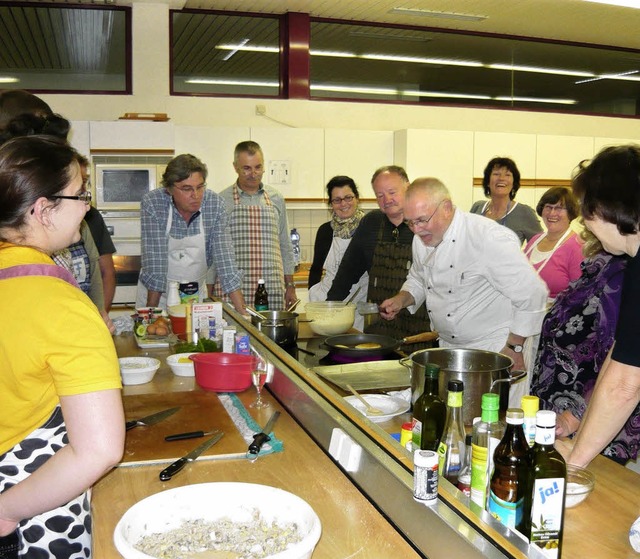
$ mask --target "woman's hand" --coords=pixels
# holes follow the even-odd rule
[[[0,518],[0,537],[4,537],[14,532],[18,526],[18,522],[11,520]],[[1,503],[1,496],[0,501]]]
[[[100,313],[110,333],[113,335],[116,333],[116,328],[113,322],[106,311],[101,309]]]
[[[556,422],[556,437],[561,438],[568,437],[577,431],[580,425],[580,420],[575,417],[569,410],[564,410],[562,413],[557,415]]]

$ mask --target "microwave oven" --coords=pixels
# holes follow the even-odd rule
[[[159,186],[166,165],[125,163],[95,163],[93,179],[95,186],[95,204],[98,210],[140,210],[140,203],[145,194]]]

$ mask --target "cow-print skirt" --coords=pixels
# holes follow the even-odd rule
[[[31,559],[85,559],[91,557],[91,534],[90,495],[87,491],[67,504],[29,519],[23,520],[18,526],[19,546],[18,554],[13,556]],[[68,443],[67,432],[59,405],[44,425],[37,429],[8,452],[0,456],[0,492],[3,492],[26,478],[41,466],[56,452]]]

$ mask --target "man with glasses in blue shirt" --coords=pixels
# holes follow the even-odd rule
[[[440,180],[432,178],[418,178],[410,185],[405,196],[404,215],[405,223],[414,231],[413,248],[413,263],[400,292],[380,305],[382,318],[392,319],[402,308],[414,312],[426,304],[432,325],[439,334],[440,347],[481,349],[505,354],[514,361],[514,370],[526,370],[523,357],[523,346],[526,338],[539,334],[545,312],[547,289],[520,249],[519,240],[513,231],[481,216],[461,211],[453,205],[449,191]]]
[[[202,301],[210,295],[213,286],[214,270],[220,279],[224,293],[228,294],[236,310],[243,313],[245,305],[241,290],[242,276],[235,262],[228,217],[223,201],[219,195],[206,188],[207,166],[192,154],[182,154],[170,161],[162,178],[162,188],[147,193],[141,203],[141,249],[142,262],[136,304],[141,307],[148,306],[166,307],[166,297],[169,282],[173,281],[183,286],[197,284],[198,301]]]

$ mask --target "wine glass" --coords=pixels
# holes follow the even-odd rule
[[[250,408],[261,409],[269,406],[269,404],[262,399],[261,394],[262,388],[267,380],[267,368],[265,363],[259,362],[256,367],[252,372],[252,382],[255,388],[256,388],[257,396],[256,400],[250,404]]]

